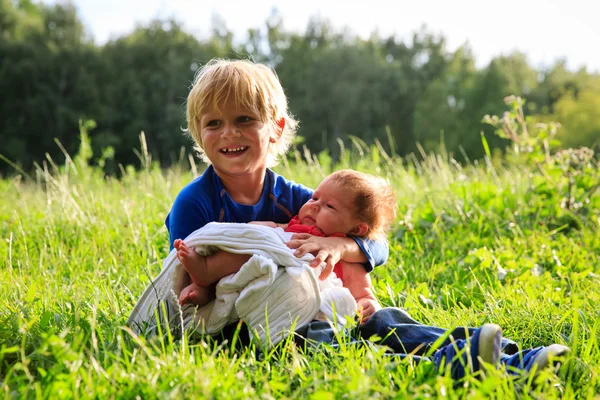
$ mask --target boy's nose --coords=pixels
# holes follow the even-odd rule
[[[224,124],[222,133],[221,137],[228,137],[233,138],[238,137],[242,134],[239,130],[239,128],[232,124]]]

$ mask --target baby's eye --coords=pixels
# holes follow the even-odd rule
[[[215,127],[220,125],[220,120],[210,120],[206,125],[206,126],[211,127]]]
[[[335,207],[330,204],[326,204],[327,207],[331,209],[334,209],[335,211]]]
[[[315,196],[314,196],[310,199],[313,201],[318,201],[318,198]]]

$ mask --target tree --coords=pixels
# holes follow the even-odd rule
[[[467,107],[474,88],[477,72],[471,50],[465,46],[456,50],[449,61],[447,66],[442,75],[432,81],[421,96],[415,110],[415,139],[420,142],[427,150],[440,151],[440,139],[448,151],[456,154],[459,150],[459,146],[473,147],[471,143],[480,139],[468,129],[473,129],[472,120],[476,118]]]
[[[31,1],[27,0],[14,1],[10,0],[0,0],[0,37],[4,43],[8,42],[21,41],[25,40],[32,34],[43,30],[44,21],[41,7]]]
[[[290,99],[292,110],[301,120],[300,133],[314,152],[329,147],[335,153],[338,148],[336,141],[355,134],[369,142],[384,137],[388,125],[402,154],[414,149],[414,132],[413,121],[417,101],[429,83],[443,71],[446,63],[443,40],[422,32],[414,36],[411,46],[396,42],[394,38],[381,39],[375,36],[365,41],[347,32],[337,33],[333,31],[327,21],[312,19],[304,35],[292,35],[286,38],[285,45],[280,48],[281,62],[277,64],[277,70]]]
[[[417,105],[430,84],[443,75],[447,67],[448,59],[445,48],[445,39],[441,36],[437,37],[429,33],[423,27],[421,31],[414,33],[410,45],[397,41],[392,36],[383,42],[383,47],[385,60],[389,63],[391,69],[390,73],[391,77],[386,77],[386,87],[393,91],[392,96],[391,111],[388,121],[390,127],[400,154],[404,154],[414,151],[417,140],[415,122]]]
[[[133,150],[139,147],[139,133],[144,131],[149,148],[164,165],[177,161],[181,148],[188,145],[189,141],[182,132],[185,127],[185,101],[196,72],[200,65],[217,56],[224,57],[231,50],[220,46],[228,43],[226,34],[220,31],[224,38],[203,43],[184,31],[179,23],[173,20],[164,21],[156,20],[145,27],[139,27],[131,34],[106,44],[101,52],[102,64],[102,81],[106,83],[102,90],[103,106],[97,117],[96,143],[101,146],[114,146],[116,150],[115,157],[123,163],[137,163]]]
[[[30,165],[34,160],[41,161],[47,151],[53,158],[62,159],[62,152],[54,142],[55,138],[61,141],[68,150],[74,151],[77,147],[74,138],[78,138],[78,120],[85,117],[98,106],[95,90],[98,86],[90,69],[95,59],[95,49],[85,37],[85,32],[72,4],[38,5],[22,0],[12,9],[3,1],[3,18],[13,21],[11,28],[3,31],[3,35],[9,39],[0,43],[0,59],[4,60],[0,66],[0,90],[5,101],[0,102],[0,140],[3,144],[3,154],[7,157]],[[36,29],[23,31],[23,27]]]
[[[131,164],[139,163],[133,149],[139,147],[139,133],[144,130],[151,154],[165,166],[177,161],[182,147],[191,148],[182,131],[185,127],[185,101],[198,68],[213,57],[250,58],[275,68],[287,94],[292,111],[301,122],[298,133],[313,152],[328,148],[334,157],[339,150],[338,140],[347,141],[350,135],[358,136],[369,144],[378,139],[387,146],[386,132],[391,132],[399,155],[415,151],[415,142],[420,142],[429,150],[438,150],[441,130],[448,150],[455,153],[462,147],[470,158],[482,157],[483,153],[479,132],[483,130],[491,147],[504,148],[507,144],[479,122],[485,114],[500,114],[504,109],[503,97],[513,94],[528,98],[525,112],[536,120],[553,119],[563,123],[567,145],[593,144],[598,134],[598,74],[589,74],[585,69],[570,71],[562,61],[547,69],[537,70],[530,66],[525,55],[517,53],[496,57],[483,69],[476,69],[470,49],[466,45],[451,53],[446,50],[444,37],[433,35],[423,28],[407,40],[373,34],[368,40],[358,37],[348,29],[336,31],[328,21],[312,17],[303,33],[287,31],[283,20],[275,8],[264,24],[248,31],[248,40],[236,41],[221,17],[214,15],[210,37],[199,39],[188,33],[175,20],[155,20],[103,46],[95,45],[87,33],[72,3],[45,4],[26,0],[0,0],[0,141],[3,155],[28,167],[44,159],[46,152],[61,163],[62,152],[55,143],[56,137],[71,154],[79,148],[79,120],[94,119],[98,126],[91,134],[95,157],[108,146],[114,147],[116,163]]]
[[[554,113],[550,118],[560,122],[563,128],[562,130],[561,141],[568,147],[581,147],[579,146],[598,147],[600,143],[600,76],[592,80],[588,86],[577,92],[571,92],[562,96],[554,105]]]
[[[495,57],[487,67],[476,74],[471,90],[465,100],[465,130],[463,134],[471,138],[461,143],[465,151],[470,157],[479,158],[485,154],[480,138],[480,132],[484,132],[489,146],[502,149],[506,148],[507,142],[493,134],[491,127],[483,125],[480,121],[484,115],[496,115],[502,113],[505,108],[503,99],[510,95],[516,95],[524,97],[536,89],[538,72],[529,66],[526,56],[522,53],[516,52],[510,55]]]

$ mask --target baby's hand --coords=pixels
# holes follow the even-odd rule
[[[253,222],[249,222],[249,224],[259,225],[266,226],[273,228],[277,228],[278,226],[275,222],[269,221],[251,221]]]
[[[374,299],[366,298],[362,298],[357,303],[357,312],[359,316],[361,325],[362,324],[366,323],[374,313],[382,308],[380,304]]]

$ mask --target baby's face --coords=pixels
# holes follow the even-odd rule
[[[326,178],[316,189],[311,199],[303,205],[299,212],[299,219],[301,224],[318,227],[327,237],[336,233],[352,234],[358,222],[355,217],[353,202],[354,202],[354,196],[351,191],[344,188],[338,183],[330,179]]]

